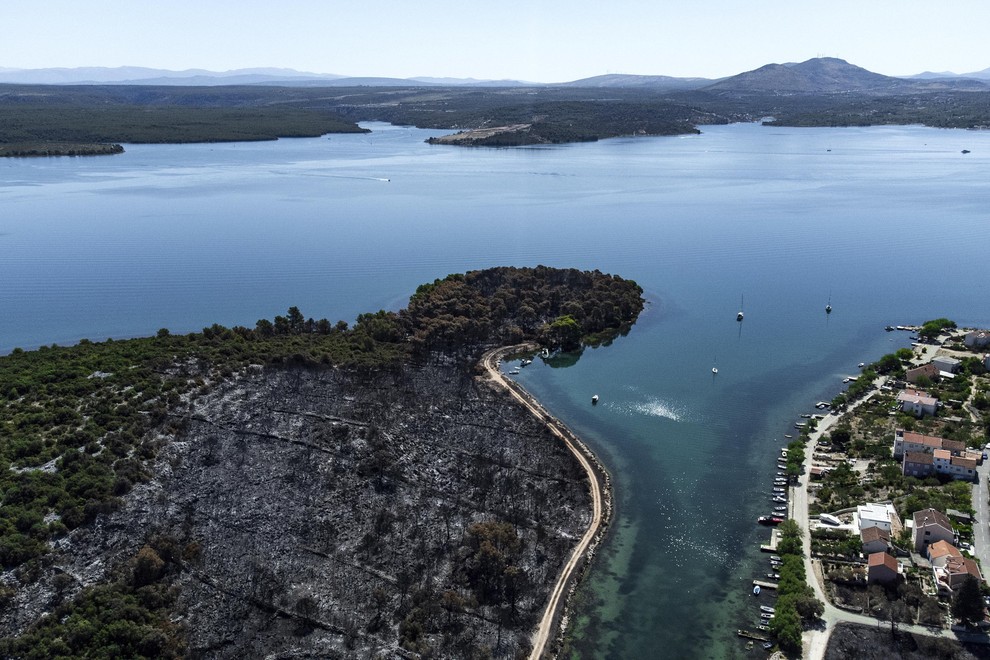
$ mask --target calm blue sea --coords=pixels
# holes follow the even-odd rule
[[[215,323],[252,326],[297,304],[308,317],[352,320],[359,312],[400,308],[418,284],[450,273],[496,265],[546,265],[606,270],[637,280],[647,292],[648,308],[630,334],[607,347],[587,350],[567,368],[534,362],[517,377],[554,412],[584,436],[613,471],[620,506],[612,534],[581,595],[574,645],[582,657],[647,658],[663,647],[667,657],[743,657],[733,631],[758,619],[748,584],[765,567],[755,547],[768,535],[752,522],[767,509],[772,460],[798,414],[836,393],[855,366],[908,343],[906,333],[884,333],[883,326],[948,316],[962,325],[990,325],[986,280],[990,232],[990,133],[908,127],[801,129],[739,125],[706,127],[700,136],[626,139],[541,148],[469,149],[426,145],[430,131],[374,124],[373,134],[216,145],[127,145],[125,154],[106,158],[0,159],[0,354],[19,347],[151,334],[162,326],[183,333]],[[742,303],[746,321],[734,321]]]

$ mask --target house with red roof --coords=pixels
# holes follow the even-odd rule
[[[914,513],[912,517],[913,521],[912,540],[915,551],[919,553],[924,554],[929,546],[940,541],[950,544],[954,541],[955,537],[953,528],[949,519],[945,514],[933,508],[928,508]]]
[[[937,380],[939,375],[939,371],[938,367],[931,363],[929,363],[918,367],[906,370],[905,375],[905,380],[909,383],[915,384],[919,379],[919,378],[924,377],[933,382]]]
[[[893,556],[884,552],[875,552],[868,555],[867,582],[871,584],[875,583],[888,584],[897,581],[900,576],[899,564]]]

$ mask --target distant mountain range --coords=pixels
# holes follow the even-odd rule
[[[229,85],[335,86],[457,86],[502,87],[547,86],[617,88],[663,91],[701,90],[716,93],[761,93],[800,94],[856,92],[893,94],[935,90],[984,91],[990,89],[990,68],[967,74],[925,72],[911,76],[895,77],[878,74],[835,58],[815,58],[800,63],[768,64],[757,69],[722,79],[685,78],[657,75],[608,74],[562,83],[549,84],[509,80],[491,80],[421,77],[404,79],[380,77],[351,77],[332,74],[322,74],[277,68],[258,68],[216,72],[198,69],[175,71],[137,67],[95,67],[32,69],[27,70],[0,68],[0,83],[39,84],[109,84],[206,86]]]

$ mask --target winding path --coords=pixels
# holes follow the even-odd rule
[[[544,655],[553,633],[566,605],[570,584],[600,539],[599,533],[604,530],[611,514],[609,481],[604,469],[584,444],[558,420],[552,416],[530,395],[518,384],[505,378],[499,370],[499,363],[504,355],[536,349],[534,345],[524,344],[491,350],[484,355],[481,362],[490,380],[507,391],[527,409],[555,435],[562,440],[587,474],[592,502],[592,516],[589,526],[571,553],[550,593],[546,608],[537,628],[533,633],[530,660],[537,660]]]

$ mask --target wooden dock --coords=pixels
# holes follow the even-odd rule
[[[761,587],[761,589],[769,589],[776,590],[778,587],[778,583],[754,579],[752,585]]]
[[[759,633],[748,631],[749,630],[737,629],[737,635],[744,638],[756,640],[765,642],[770,640],[768,636]]]

